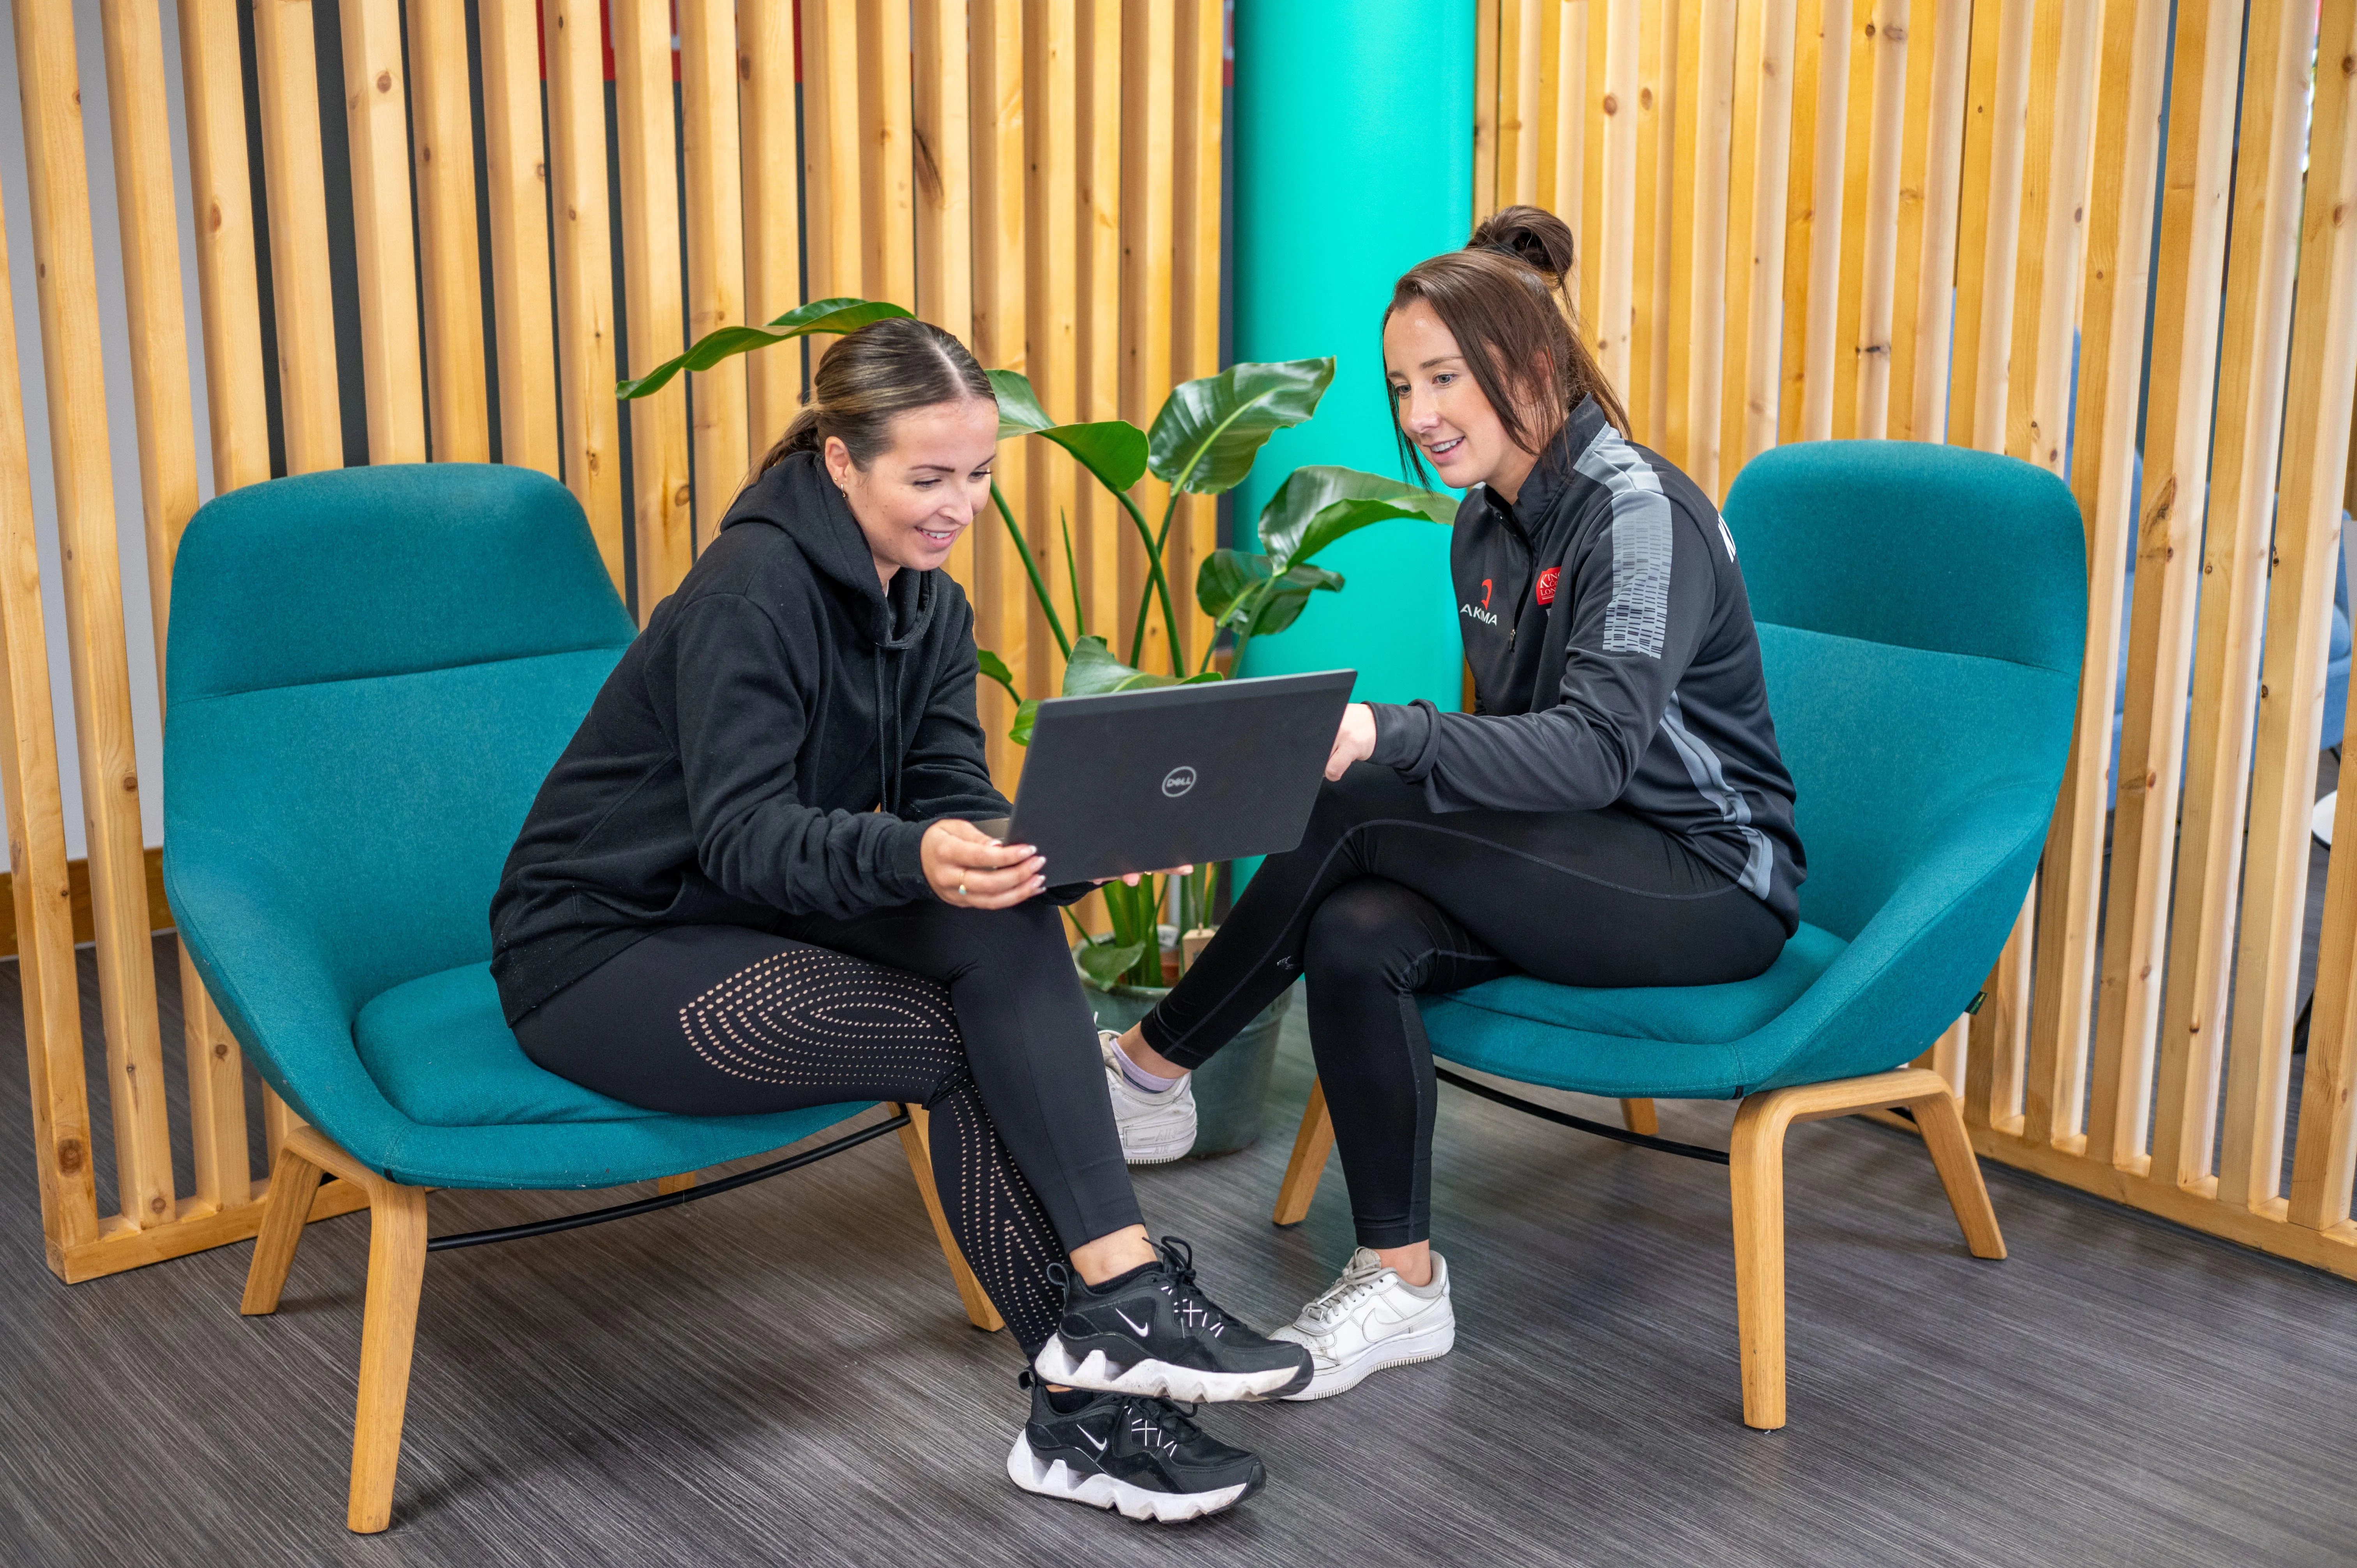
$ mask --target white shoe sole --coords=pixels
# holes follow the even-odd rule
[[[1018,1431],[1008,1456],[1007,1472],[1016,1485],[1027,1491],[1119,1512],[1131,1520],[1168,1523],[1190,1520],[1224,1509],[1238,1500],[1248,1488],[1243,1484],[1197,1494],[1171,1494],[1150,1491],[1101,1472],[1081,1477],[1061,1459],[1042,1462],[1029,1446],[1027,1432]]]
[[[1315,1401],[1346,1392],[1378,1370],[1436,1359],[1453,1349],[1454,1321],[1418,1332],[1395,1336],[1369,1346],[1351,1360],[1337,1364],[1332,1370],[1317,1372],[1309,1385],[1299,1391],[1280,1397],[1289,1402]]]
[[[1148,1358],[1116,1374],[1102,1350],[1092,1350],[1077,1362],[1060,1334],[1050,1338],[1034,1360],[1034,1373],[1050,1384],[1096,1391],[1169,1399],[1196,1404],[1264,1401],[1293,1380],[1297,1371],[1282,1368],[1254,1373],[1219,1373],[1178,1366]]]
[[[1197,1139],[1197,1129],[1189,1125],[1182,1138],[1166,1137],[1132,1144],[1125,1135],[1123,1147],[1125,1164],[1133,1165],[1146,1165],[1175,1162],[1190,1153]]]

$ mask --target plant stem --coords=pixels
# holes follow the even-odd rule
[[[997,483],[994,480],[991,487],[992,497],[1010,535],[1041,609],[1064,657],[1070,660],[1071,645],[1058,617],[1049,590],[1045,585],[1026,541]]]
[[[1146,548],[1149,565],[1148,591],[1159,593],[1170,644],[1169,652],[1174,674],[1185,675],[1179,629],[1163,565],[1162,541],[1157,538],[1133,499],[1125,492],[1113,492],[1135,525]],[[1146,606],[1143,602],[1135,621],[1129,662],[1135,667],[1142,656],[1146,619]]]

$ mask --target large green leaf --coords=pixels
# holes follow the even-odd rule
[[[1011,671],[1001,657],[987,649],[976,649],[980,675],[996,682],[1020,703],[1020,699],[1013,682]]]
[[[1299,617],[1313,591],[1340,591],[1346,582],[1341,575],[1313,565],[1297,564],[1274,579],[1252,607],[1244,628],[1248,636],[1268,635],[1285,630]]]
[[[1249,597],[1275,575],[1268,556],[1222,547],[1204,559],[1199,570],[1196,588],[1198,604],[1216,627],[1227,625]]]
[[[999,401],[999,440],[1020,435],[1038,435],[1066,449],[1112,491],[1125,492],[1136,484],[1146,471],[1147,446],[1146,435],[1125,420],[1060,424],[1046,413],[1027,377],[1018,372],[994,369],[986,372]]]
[[[740,326],[719,328],[693,345],[686,352],[662,363],[638,379],[619,381],[616,396],[623,401],[645,397],[661,389],[682,371],[705,371],[728,358],[782,341],[815,334],[845,334],[881,319],[909,317],[911,313],[895,303],[845,296],[814,301],[781,315],[765,327]]]
[[[1261,543],[1275,562],[1288,564],[1308,560],[1335,541],[1372,523],[1397,518],[1452,524],[1458,503],[1449,497],[1375,474],[1335,466],[1308,466],[1296,469],[1271,497],[1261,514],[1258,526]]]
[[[1329,357],[1284,362],[1236,364],[1216,375],[1183,383],[1173,391],[1155,420],[1148,436],[1150,471],[1182,492],[1221,494],[1242,481],[1271,433],[1309,419],[1334,375],[1336,360]]]
[[[1079,967],[1102,988],[1110,990],[1122,983],[1125,974],[1146,953],[1147,945],[1142,942],[1116,945],[1112,940],[1092,938],[1075,949],[1074,955]]]
[[[1077,638],[1068,660],[1060,694],[1064,696],[1094,695],[1118,692],[1200,683],[1223,679],[1216,671],[1183,678],[1141,671],[1119,661],[1112,655],[1104,638],[1092,634]],[[1037,715],[1038,700],[1022,703],[1009,737],[1017,744],[1027,745]]]

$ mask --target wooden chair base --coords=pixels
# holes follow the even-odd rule
[[[379,1533],[389,1526],[427,1242],[427,1189],[395,1183],[361,1164],[309,1124],[291,1125],[277,1155],[240,1310],[246,1316],[274,1313],[324,1173],[345,1178],[365,1194],[371,1215],[371,1238],[347,1520],[353,1533]],[[953,1241],[932,1177],[922,1109],[911,1106],[901,1135],[920,1195],[931,1217],[970,1321],[989,1331],[1004,1326]],[[671,1191],[694,1183],[690,1175],[665,1179]]]
[[[1907,1109],[1921,1131],[1968,1248],[1976,1258],[2003,1259],[2007,1251],[1953,1093],[1939,1072],[1912,1067],[1865,1077],[1763,1091],[1743,1100],[1734,1125],[1729,1156],[1744,1422],[1754,1429],[1775,1430],[1785,1424],[1785,1306],[1782,1155],[1786,1132],[1793,1122],[1899,1106]],[[1308,1211],[1334,1137],[1321,1084],[1314,1085],[1273,1217],[1278,1225],[1297,1224]],[[1622,1101],[1625,1122],[1632,1132],[1656,1132],[1652,1101]]]

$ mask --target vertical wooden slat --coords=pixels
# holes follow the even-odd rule
[[[914,67],[911,107],[916,312],[974,348],[974,268],[975,238],[969,133],[967,26],[964,6],[954,0],[918,0],[912,16]],[[975,571],[978,540],[996,523],[986,511],[958,537],[946,567],[979,610],[982,605]]]
[[[1723,491],[1721,441],[1728,306],[1728,220],[1734,193],[1731,175],[1738,7],[1732,0],[1704,0],[1695,17],[1696,86],[1694,121],[1696,130],[1692,214],[1692,287],[1689,330],[1690,367],[1687,374],[1684,467],[1695,484],[1715,500]]]
[[[745,280],[748,321],[770,322],[802,303],[802,202],[803,166],[795,70],[794,0],[739,0],[737,19],[740,89],[741,199],[746,244]],[[802,384],[802,352],[783,348],[747,357],[749,450],[763,453],[783,432],[799,406]],[[926,11],[936,11],[942,0],[927,0]]]
[[[2242,7],[2232,0],[2179,0],[2142,453],[2145,464],[2129,650],[2099,992],[2096,1051],[2115,1070],[2114,1081],[2098,1084],[2091,1145],[2115,1147],[2131,1170],[2141,1165],[2159,1011],[2163,937],[2173,861],[2201,539],[2232,167]]]
[[[1122,6],[1119,0],[1082,0],[1076,17],[1078,188],[1077,293],[1080,302],[1075,360],[1080,371],[1073,416],[1090,421],[1117,418],[1121,413],[1122,347]],[[1092,627],[1125,655],[1127,598],[1123,582],[1125,546],[1142,564],[1142,549],[1129,536],[1125,517],[1093,481],[1079,485],[1071,525]]]
[[[2089,1051],[2101,871],[2126,554],[2132,527],[2131,496],[2143,335],[2151,267],[2150,238],[2159,163],[2161,89],[2167,68],[2169,0],[2139,0],[2106,9],[2084,281],[2083,339],[2072,483],[2086,525],[2089,593],[2087,637],[2072,756],[2044,862],[2032,1051],[2050,1052],[2061,1071],[2041,1073],[2038,1118],[2025,1134],[2042,1143],[2071,1133],[2081,1097],[2071,1086]],[[2114,1165],[2124,1152],[2112,1145],[2118,1064],[2096,1060],[2086,1152],[2090,1159]]]
[[[1177,81],[1164,64],[1175,56],[1177,14],[1172,0],[1144,0],[1128,10],[1124,40],[1123,224],[1123,378],[1120,414],[1146,429],[1173,383],[1176,206],[1180,199],[1175,141]],[[1159,614],[1148,614],[1144,668],[1157,670],[1185,664],[1186,647],[1172,650]],[[1193,597],[1183,540],[1166,541],[1165,564],[1175,604],[1185,604]],[[1129,607],[1140,604],[1144,588],[1143,551],[1126,548],[1121,598]],[[1146,518],[1158,521],[1168,498],[1167,489],[1149,476],[1137,487],[1136,499]],[[1182,644],[1191,641],[1182,621]]]
[[[311,0],[280,0],[253,10],[258,105],[264,157],[278,381],[286,470],[299,475],[343,464],[338,369],[329,292],[318,285],[329,269],[319,130],[319,109]]]
[[[99,1235],[73,932],[33,499],[5,231],[0,230],[0,790],[4,790],[24,1017],[34,1150],[47,1256],[51,1270],[63,1275],[66,1250],[95,1240]],[[231,46],[235,46],[234,17],[224,16]]]
[[[1900,264],[1902,177],[1907,158],[1906,122],[1911,56],[1928,49],[1910,49],[1913,27],[1909,0],[1877,0],[1868,27],[1868,51],[1872,58],[1872,95],[1863,231],[1859,322],[1856,341],[1856,386],[1851,435],[1877,440],[1889,435],[1897,302],[1900,292]]]
[[[1678,5],[1665,3],[1641,6],[1634,110],[1636,157],[1629,361],[1623,398],[1639,439],[1659,446],[1665,440],[1667,382],[1664,375],[1669,326],[1671,247],[1666,228],[1674,207],[1673,74],[1676,55]]]
[[[868,205],[859,199],[862,166],[860,138],[858,6],[854,0],[802,0],[803,140],[806,185],[806,251],[812,298],[861,295],[866,287],[864,229]]]
[[[2050,286],[2046,248],[2054,194],[2050,178],[2066,150],[2056,139],[2061,118],[2092,105],[2092,95],[2077,106],[2060,102],[2070,96],[2058,80],[2066,14],[2093,20],[2097,9],[2048,5],[2034,11],[2029,81],[2052,85],[2051,91],[2025,91],[2022,158],[2007,353],[2003,368],[2002,446],[1989,448],[2032,461],[2032,396],[2040,368],[2039,352],[2040,329],[2059,303],[2067,322],[2076,310],[2076,277],[2058,289]],[[1979,392],[1986,405],[1990,398],[1986,361]]]
[[[2249,7],[2215,429],[2210,456],[2209,514],[2202,544],[2195,672],[2171,912],[2170,961],[2164,1001],[2153,1152],[2156,1178],[2184,1186],[2208,1176],[2219,1125],[2220,1068],[2230,1020],[2226,1017],[2266,607],[2284,618],[2329,614],[2325,601],[2289,597],[2286,582],[2268,583],[2276,548],[2275,495],[2300,224],[2300,181],[2315,7],[2304,0],[2258,0]],[[2240,1207],[2277,1194],[2288,1017],[2278,1050],[2253,1045],[2234,1061],[2218,1198]],[[2253,1112],[2271,1102],[2276,1124],[2264,1140],[2253,1137]],[[2243,972],[2244,1005],[2264,987],[2265,962]],[[2260,1147],[2267,1149],[2266,1169],[2253,1168]],[[2314,746],[2306,758],[2287,760],[2312,769]]]
[[[1764,0],[1753,181],[1753,211],[1749,247],[1741,458],[1743,463],[1778,443],[1784,278],[1788,245],[1791,152],[1794,102],[1796,26],[1795,0]]]
[[[2012,352],[2014,306],[2018,278],[2019,240],[2024,214],[2023,189],[2036,19],[2033,0],[2007,0],[1997,31],[1995,78],[1990,95],[1986,219],[1977,339],[1968,341],[1958,332],[1959,351],[1973,347],[1972,446],[1993,453],[2006,449],[2008,376]]]
[[[198,503],[198,482],[160,18],[151,0],[106,0],[102,13],[141,480],[150,610],[160,692],[167,646],[172,564],[180,535]],[[246,1201],[251,1191],[242,1060],[184,955],[182,978],[195,1202],[210,1209]]]
[[[1663,326],[1657,338],[1663,352],[1656,394],[1655,446],[1691,475],[1689,421],[1694,354],[1695,269],[1701,237],[1696,227],[1695,192],[1701,174],[1702,0],[1681,0],[1669,13],[1674,23],[1674,56],[1665,66],[1668,86],[1659,134],[1659,156],[1666,161],[1662,177],[1656,283],[1663,296],[1655,307]],[[1722,197],[1718,221],[1725,215]]]
[[[14,15],[66,614],[102,1012],[123,1219],[140,1229],[170,1223],[177,1213],[156,1013],[114,515],[96,281],[72,16],[65,7],[19,5]]]
[[[669,0],[611,0],[612,36],[629,365],[639,373],[680,352],[685,344]],[[685,385],[676,379],[658,393],[630,403],[633,542],[640,624],[676,585],[691,565],[694,545]]]
[[[1596,336],[1601,370],[1626,403],[1632,394],[1640,123],[1637,107],[1642,7],[1633,0],[1606,0],[1607,43],[1603,82],[1601,137],[1604,159],[1598,243],[1598,300],[1591,328]],[[1632,408],[1631,420],[1641,416]]]
[[[2040,19],[2037,80],[2053,84],[2051,114],[2032,116],[2030,145],[2045,148],[2036,200],[2024,199],[2024,223],[2040,253],[2035,286],[2026,284],[2017,305],[2007,445],[2013,454],[2062,476],[2072,400],[2094,119],[2102,63],[2100,14],[2095,7],[2063,7]],[[2077,1138],[2085,1090],[2086,1059],[2079,1031],[2033,1028],[2026,1047],[2024,1136],[2044,1144]],[[2045,946],[2059,940],[2066,952],[2074,937],[2070,912],[2078,895],[2070,878],[2089,874],[2075,845],[2076,826],[2067,806],[2059,809],[2050,827],[2046,866],[2065,884],[2054,892],[2062,928],[2048,934]],[[2083,375],[2091,381],[2101,373],[2090,367]],[[2100,568],[2090,557],[2090,581]]]
[[[1026,139],[1021,9],[1017,0],[974,0],[970,15],[974,234],[974,350],[986,367],[1028,371],[1026,246]],[[998,517],[978,521],[977,566],[982,599],[976,616],[990,626],[990,645],[1021,681],[1028,681],[1029,587]],[[1020,753],[1005,738],[1015,712],[1004,694],[992,685],[983,693],[982,711],[996,777],[1011,784]],[[1018,444],[1001,447],[996,470],[1019,521],[1027,453]]]
[[[858,200],[864,210],[862,226],[864,293],[913,309],[915,301],[911,137],[910,23],[908,5],[859,5],[860,67]]]
[[[1893,401],[1909,411],[1907,429],[1891,432],[1915,440],[1947,440],[1949,372],[1951,362],[1967,72],[1970,62],[1974,6],[1969,0],[1939,0],[1929,49],[1924,138],[1921,233],[1910,327],[1904,343],[1894,341]],[[1902,238],[1902,257],[1913,248]]]
[[[1803,349],[1799,364],[1789,368],[1787,396],[1800,405],[1792,439],[1824,439],[1832,435],[1839,338],[1841,242],[1852,16],[1851,0],[1820,0],[1811,200]]]
[[[1944,423],[1948,445],[1972,446],[1984,317],[1989,303],[1986,285],[1988,262],[2000,38],[2007,0],[1976,0],[1972,4],[1963,138],[1959,155],[1959,208],[1953,295],[1943,306],[1953,313]],[[2030,0],[2012,0],[2018,8]]]
[[[1873,139],[1877,57],[1880,33],[1877,26],[1875,0],[1859,0],[1851,10],[1840,170],[1842,221],[1837,268],[1837,305],[1833,320],[1835,339],[1829,428],[1835,438],[1856,435],[1861,321],[1865,304],[1869,181],[1873,175]]]
[[[1604,199],[1608,145],[1603,102],[1607,91],[1611,0],[1590,0],[1582,76],[1586,93],[1580,116],[1585,123],[1583,136],[1582,209],[1578,223],[1579,241],[1591,260],[1581,268],[1577,309],[1592,351],[1600,352],[1601,248],[1605,242]]]
[[[2326,8],[2319,45],[2292,375],[2294,386],[2309,390],[2296,402],[2285,435],[2283,489],[2285,517],[2297,529],[2302,513],[2311,556],[2328,533],[2337,470],[2357,457],[2350,429],[2357,413],[2357,9],[2337,5]],[[2357,1029],[2352,1029],[2352,979],[2357,976],[2357,853],[2335,853],[2328,873],[2314,1016],[2303,1082],[2288,1212],[2291,1224],[2320,1231],[2349,1219],[2357,1155]],[[2317,630],[2304,617],[2295,662],[2300,680],[2288,688],[2287,707],[2303,713],[2310,706]],[[2357,847],[2357,789],[2343,793],[2335,825],[2335,845]],[[2280,831],[2267,842],[2305,866],[2307,844]],[[2313,733],[2287,725],[2286,755],[2305,736],[2312,755]],[[2268,740],[2276,709],[2262,702],[2262,736]],[[2274,688],[2276,639],[2271,634],[2268,681]],[[2295,920],[2303,897],[2290,895]],[[2319,575],[2331,576],[2328,555]],[[2278,877],[2278,908],[2287,879]]]
[[[1556,80],[1563,27],[1568,7],[1563,0],[1543,0],[1536,9],[1538,17],[1535,52],[1527,68],[1531,80],[1533,131],[1535,151],[1532,202],[1555,211],[1554,193],[1559,174],[1558,157],[1561,137],[1559,85]]]
[[[722,327],[746,325],[745,256],[737,64],[738,57],[734,0],[679,0],[682,145],[687,230],[688,340],[692,342]],[[716,528],[749,469],[747,357],[739,356],[692,377],[692,443],[698,505],[708,532]],[[779,349],[776,357],[791,359],[791,349]]]
[[[1499,130],[1497,117],[1500,81],[1501,0],[1476,0],[1475,99],[1473,108],[1473,218],[1476,224],[1498,209]]]
[[[427,456],[419,343],[418,296],[411,199],[406,92],[399,0],[355,0],[340,8],[345,102],[349,125],[355,256],[362,344],[361,375],[367,412],[370,460],[373,463],[423,462]],[[297,199],[317,203],[320,197],[316,188]],[[302,286],[318,288],[316,275]]]
[[[1520,188],[1527,174],[1534,172],[1523,133],[1526,117],[1535,118],[1523,97],[1525,69],[1536,41],[1534,28],[1526,36],[1528,0],[1502,0],[1497,9],[1495,141],[1496,154],[1495,188],[1497,208],[1510,207],[1521,199]]]
[[[470,95],[471,84],[464,0],[405,0],[409,25],[415,194],[425,328],[425,379],[432,452],[435,460],[488,461],[490,450]]]
[[[1586,73],[1589,0],[1566,0],[1557,20],[1555,83],[1551,110],[1554,126],[1553,177],[1548,205],[1576,233],[1576,276],[1566,281],[1567,296],[1576,301],[1582,297],[1582,278],[1592,270],[1588,251],[1592,236],[1583,226],[1585,215],[1584,182],[1589,98]]]
[[[559,478],[563,469],[550,252],[548,156],[544,136],[537,0],[480,0],[479,30],[485,127],[485,167],[500,403],[499,413],[502,460]]]
[[[1078,286],[1077,0],[1049,0],[1026,12],[1025,62],[1029,169],[1026,200],[1032,219],[1027,256],[1030,376],[1045,407],[1057,418],[1074,418],[1079,398]],[[1035,556],[1061,560],[1060,523],[1074,512],[1081,477],[1073,461],[1035,438],[1025,439],[1030,460],[1028,529]],[[1048,693],[1060,689],[1061,669],[1040,618],[1034,620],[1030,639],[1032,691]],[[1069,628],[1074,621],[1069,583],[1058,581],[1055,592]]]
[[[1820,64],[1823,53],[1824,0],[1801,0],[1797,12],[1790,138],[1787,150],[1787,200],[1785,208],[1783,294],[1781,315],[1781,341],[1775,418],[1775,440],[1790,442],[1801,439],[1810,303],[1813,282],[1812,266],[1820,101]]]
[[[1220,366],[1221,156],[1223,134],[1224,8],[1220,0],[1180,0],[1178,19],[1181,66],[1175,107],[1179,163],[1174,181],[1176,199],[1172,380],[1178,382],[1216,372]],[[1217,510],[1211,497],[1194,497],[1183,502],[1173,533],[1185,541],[1185,549],[1173,553],[1173,591],[1185,620],[1194,663],[1200,664],[1213,635],[1209,620],[1194,603],[1193,582],[1200,564],[1217,545]]]
[[[2033,886],[1992,971],[1982,1008],[1970,1018],[1964,1115],[1973,1124],[2018,1133],[2023,1116],[2023,1041],[2029,1023],[2025,1013],[2029,1001],[2037,888]]]
[[[602,40],[597,0],[544,0],[563,412],[562,449],[565,481],[584,508],[605,564],[619,590],[625,585],[625,551],[613,382],[617,381],[606,161]]]

